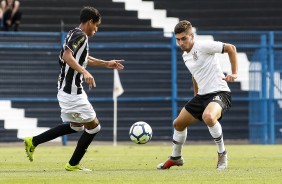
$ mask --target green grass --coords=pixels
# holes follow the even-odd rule
[[[239,184],[250,183],[259,184],[266,183],[277,184],[282,182],[282,145],[269,146],[259,145],[227,145],[229,160],[229,169],[222,171],[217,171],[215,168],[217,160],[216,145],[185,145],[183,149],[183,156],[185,159],[185,164],[181,167],[173,167],[169,170],[157,170],[156,165],[165,160],[171,153],[171,145],[158,145],[150,143],[146,145],[119,145],[116,147],[109,145],[95,145],[95,141],[90,147],[82,161],[82,165],[93,170],[92,172],[68,172],[64,170],[64,166],[69,159],[74,149],[74,145],[68,146],[52,145],[42,145],[37,148],[35,152],[35,159],[32,163],[26,158],[23,146],[1,146],[0,151],[0,183],[10,184],[11,183],[35,184],[39,183],[58,184],[80,183],[103,184],[164,184],[183,184],[192,183],[199,184],[203,183],[210,184],[218,183]]]

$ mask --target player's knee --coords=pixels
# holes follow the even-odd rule
[[[99,123],[98,126],[97,126],[93,129],[85,129],[85,131],[89,134],[94,134],[98,133],[101,129],[101,127]]]
[[[175,130],[179,131],[183,131],[186,127],[186,126],[182,124],[184,123],[182,123],[176,119],[175,121],[174,119],[173,125]]]
[[[206,113],[204,114],[203,114],[202,118],[204,122],[208,125],[216,121],[217,121],[216,115],[215,117],[214,115],[210,113]]]
[[[84,126],[75,126],[71,124],[70,125],[71,129],[72,129],[78,132],[81,131],[85,130],[84,129]]]

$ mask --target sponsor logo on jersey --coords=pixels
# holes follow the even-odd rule
[[[197,51],[195,51],[191,54],[193,55],[193,59],[194,61],[198,60],[198,58]]]
[[[77,49],[78,46],[85,41],[85,37],[82,37],[82,38],[78,40],[78,41],[73,44],[73,48],[76,49]]]

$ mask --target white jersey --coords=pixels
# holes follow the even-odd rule
[[[215,53],[223,53],[223,48],[224,44],[222,42],[210,41],[195,41],[193,47],[189,53],[184,52],[182,56],[185,64],[188,69],[196,81],[198,86],[198,94],[201,95],[222,91],[231,91],[227,84],[227,82],[223,79],[225,76],[221,69],[220,65]]]

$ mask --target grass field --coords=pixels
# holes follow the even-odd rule
[[[81,163],[84,166],[93,170],[92,172],[68,172],[64,170],[64,166],[69,159],[74,149],[74,145],[65,146],[55,145],[42,145],[37,148],[35,152],[35,160],[31,163],[26,157],[23,146],[1,146],[0,151],[0,183],[11,184],[35,184],[39,183],[54,184],[82,183],[111,184],[164,184],[185,184],[189,183],[198,184],[205,183],[209,184],[220,183],[240,184],[244,183],[265,184],[282,184],[282,145],[269,146],[259,145],[227,145],[227,149],[229,153],[229,169],[222,171],[217,171],[215,168],[217,160],[216,147],[213,145],[185,145],[183,151],[183,156],[185,159],[185,164],[181,167],[173,167],[169,170],[157,170],[156,165],[166,159],[171,152],[171,145],[159,145],[150,143],[146,145],[136,145],[132,144],[126,145],[118,145],[116,148],[111,145],[95,145],[95,141],[90,147],[87,152]]]

